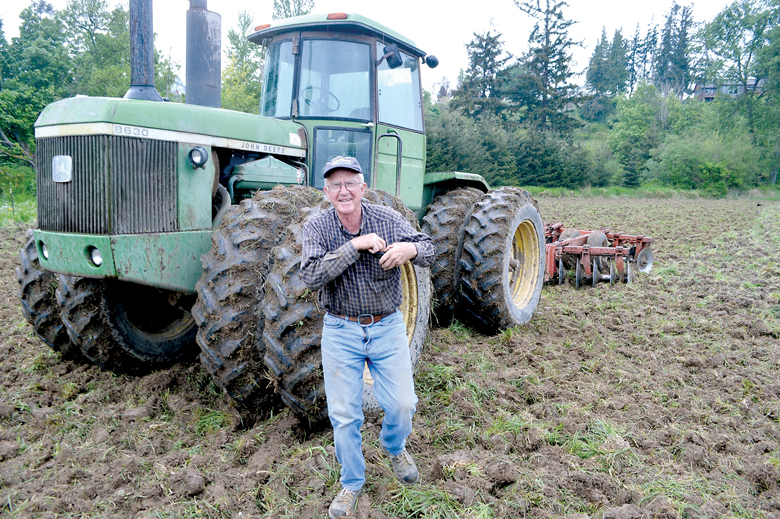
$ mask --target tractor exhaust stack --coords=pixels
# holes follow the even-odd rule
[[[221,108],[221,15],[207,10],[207,0],[190,0],[190,8],[187,12],[186,61],[186,103],[191,104]]]
[[[153,17],[152,0],[130,0],[129,5],[131,56],[131,86],[123,98],[128,99],[137,99],[153,101],[162,101],[162,98],[155,88],[153,28]]]

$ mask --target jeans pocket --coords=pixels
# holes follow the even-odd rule
[[[327,312],[324,317],[323,323],[324,327],[334,329],[338,328],[343,327],[344,323],[344,319],[333,316]]]
[[[389,315],[375,324],[378,326],[396,326],[400,323],[403,323],[403,316],[401,312],[397,310],[393,314]]]

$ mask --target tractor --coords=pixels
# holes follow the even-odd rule
[[[522,189],[504,187],[492,190],[480,175],[460,172],[426,173],[426,143],[420,69],[439,62],[405,37],[359,14],[331,13],[290,18],[258,27],[247,38],[266,50],[259,116],[220,109],[208,81],[219,83],[219,66],[207,62],[202,74],[187,72],[187,104],[165,102],[154,88],[149,46],[133,57],[133,85],[124,99],[75,96],[46,106],[35,124],[37,149],[38,227],[29,233],[17,271],[21,306],[36,335],[64,357],[82,356],[108,370],[138,374],[199,356],[216,383],[246,412],[259,412],[278,396],[298,416],[314,422],[326,416],[319,347],[322,311],[299,277],[302,224],[329,205],[322,192],[324,164],[337,155],[356,157],[364,168],[368,202],[393,206],[433,238],[437,258],[433,268],[402,267],[403,305],[413,365],[419,360],[432,315],[440,325],[457,316],[486,334],[523,324],[533,316],[545,277],[545,229],[535,201]],[[151,42],[151,0],[130,1],[133,50]],[[214,20],[204,1],[192,0],[187,23],[207,28],[192,39],[207,48]],[[368,370],[364,379],[364,410],[378,411]],[[135,35],[146,29],[146,39]]]

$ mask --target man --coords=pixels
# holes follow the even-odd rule
[[[310,290],[319,290],[319,302],[326,311],[321,342],[322,360],[329,417],[333,427],[336,456],[341,466],[341,490],[329,507],[329,516],[333,519],[346,516],[354,507],[365,480],[365,466],[360,428],[363,422],[362,399],[364,365],[367,363],[373,379],[376,398],[385,413],[379,442],[391,460],[395,473],[403,484],[415,484],[419,479],[419,473],[413,460],[405,448],[417,402],[413,383],[411,362],[405,325],[399,307],[402,300],[402,293],[399,267],[409,261],[419,266],[430,267],[435,250],[429,237],[416,231],[402,215],[391,208],[361,202],[367,186],[359,163],[355,158],[337,156],[325,165],[325,191],[333,207],[313,218],[304,227],[301,272],[304,283]]]

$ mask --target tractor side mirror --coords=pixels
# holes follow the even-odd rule
[[[383,60],[387,60],[388,65],[391,69],[400,68],[403,64],[403,60],[399,49],[396,44],[392,44],[385,46],[383,50],[384,54],[375,64],[377,67],[381,64]]]
[[[427,55],[425,58],[425,63],[432,69],[437,67],[439,63],[439,59],[436,57],[432,55]]]

